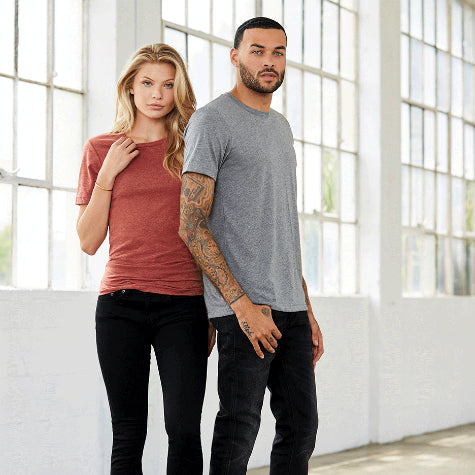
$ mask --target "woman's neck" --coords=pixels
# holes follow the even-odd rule
[[[147,118],[142,117],[141,115],[137,115],[133,126],[130,130],[126,135],[137,143],[152,142],[159,140],[167,136],[167,133],[164,120],[151,120]]]

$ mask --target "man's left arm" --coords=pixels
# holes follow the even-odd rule
[[[321,331],[313,313],[310,300],[308,294],[306,283],[304,278],[302,276],[302,284],[305,296],[307,307],[308,316],[310,324],[312,334],[313,356],[313,365],[315,369],[316,362],[320,359],[324,351],[323,344],[323,339]]]

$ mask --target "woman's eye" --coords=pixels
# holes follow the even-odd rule
[[[151,82],[149,81],[144,81],[143,84],[147,86],[147,85],[151,85]]]
[[[168,83],[164,85],[166,86],[164,87],[171,88],[173,87],[173,83]]]

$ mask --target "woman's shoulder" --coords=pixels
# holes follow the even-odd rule
[[[110,147],[116,140],[124,134],[115,134],[105,133],[89,138],[86,143],[86,147],[93,148],[100,156],[105,152],[106,155]]]

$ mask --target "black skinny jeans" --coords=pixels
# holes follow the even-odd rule
[[[120,290],[115,292],[99,296],[96,311],[96,336],[98,355],[110,405],[113,431],[113,443],[111,459],[111,474],[135,475],[142,474],[142,456],[147,431],[148,389],[151,349],[153,345],[162,385],[165,425],[169,441],[167,467],[167,474],[202,474],[203,466],[200,432],[200,422],[205,389],[207,365],[207,344],[208,322],[203,296],[174,296],[142,292],[137,290]]]
[[[220,406],[215,423],[210,466],[210,475],[245,475],[249,458],[259,429],[263,400],[266,387],[271,391],[270,406],[276,421],[276,431],[270,461],[270,475],[308,475],[308,461],[314,450],[318,423],[315,377],[312,362],[313,353],[310,327],[307,312],[282,312],[272,310],[272,318],[282,334],[274,354],[264,349],[264,360],[258,357],[234,315],[210,319],[216,328],[219,355],[218,372],[218,387]]]

